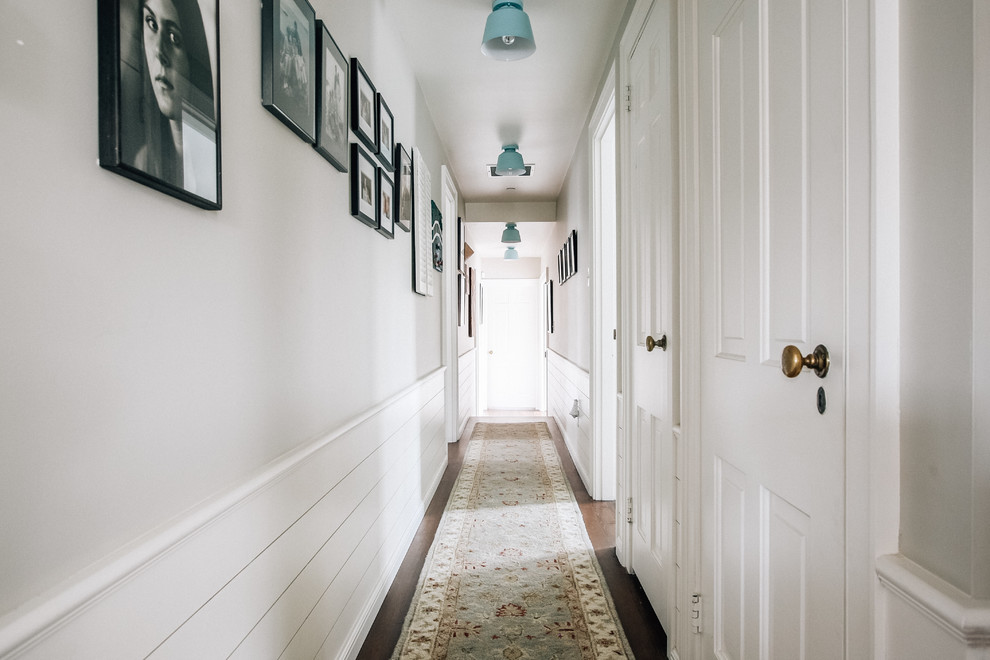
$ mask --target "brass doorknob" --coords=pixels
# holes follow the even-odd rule
[[[658,347],[665,351],[667,350],[667,339],[666,335],[662,335],[658,340],[654,340],[653,336],[646,336],[646,347],[648,352],[652,352],[654,348]]]
[[[783,350],[781,358],[781,370],[788,378],[793,378],[800,374],[804,366],[813,369],[818,377],[823,378],[827,375],[830,365],[829,350],[823,345],[816,346],[813,353],[803,357],[799,348],[789,344]]]

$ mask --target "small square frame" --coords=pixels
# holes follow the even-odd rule
[[[390,239],[394,238],[394,219],[395,215],[394,192],[394,184],[388,172],[383,168],[378,168],[378,188],[377,231],[383,235]]]
[[[378,186],[377,166],[373,158],[358,143],[351,143],[350,177],[350,190],[351,214],[357,219],[371,227],[377,229],[378,197],[377,184]]]
[[[395,142],[394,137],[394,117],[381,93],[377,93],[376,124],[376,143],[378,147],[378,157],[385,169],[391,173],[394,169],[395,164],[394,157]]]
[[[371,153],[377,153],[377,91],[370,78],[357,58],[351,58],[351,127],[355,135]]]

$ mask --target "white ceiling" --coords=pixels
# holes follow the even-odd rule
[[[489,0],[384,0],[386,9],[397,26],[445,148],[451,170],[464,202],[555,201],[587,118],[628,0],[524,0],[524,9],[530,16],[537,50],[531,57],[515,62],[493,61],[480,52],[482,34],[493,3]],[[495,162],[503,144],[517,143],[526,163],[535,164],[532,177],[491,178],[485,166]]]
[[[465,241],[481,258],[503,258],[507,245],[501,244],[501,235],[504,228],[504,224],[489,222],[465,222]],[[553,234],[556,224],[552,222],[527,222],[518,224],[518,228],[522,241],[514,246],[521,257],[541,257],[548,242]]]

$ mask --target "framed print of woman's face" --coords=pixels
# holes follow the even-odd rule
[[[221,209],[219,61],[216,53],[219,40],[219,0],[98,0],[100,166],[202,208],[217,210]]]

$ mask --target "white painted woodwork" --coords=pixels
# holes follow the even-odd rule
[[[487,351],[484,356],[487,362],[487,403],[489,409],[538,410],[541,402],[541,372],[544,363],[541,348],[542,323],[541,280],[486,280],[484,298]]]
[[[459,438],[465,427],[469,418],[478,414],[477,410],[476,387],[477,370],[476,366],[477,350],[472,349],[460,356],[458,362],[459,384],[459,394],[458,398],[459,410],[457,424],[457,437]]]
[[[712,599],[703,624],[703,654],[721,657],[842,658],[845,639],[845,418],[844,233],[847,220],[844,150],[847,90],[844,83],[844,12],[840,3],[818,0],[777,3],[766,0],[703,0],[698,4],[702,326],[701,386],[702,592]],[[792,380],[781,374],[779,356],[784,345],[795,344],[807,355],[821,342],[831,350],[831,371],[823,381],[807,370]],[[821,416],[816,407],[818,386],[824,386],[829,409]]]
[[[548,415],[554,418],[556,422],[577,470],[586,488],[594,499],[602,499],[592,490],[595,458],[592,431],[594,427],[594,411],[590,402],[590,373],[554,351],[549,349],[547,365]],[[578,400],[579,414],[576,418],[570,415],[575,400]]]
[[[250,479],[174,521],[88,577],[65,587],[32,609],[4,619],[0,632],[0,656],[15,655],[20,658],[178,658],[207,657],[274,658],[285,652],[287,657],[355,657],[447,464],[444,438],[443,373],[441,369],[341,428],[287,454]]]
[[[878,657],[902,660],[926,660],[930,658],[949,660],[990,660],[990,599],[975,599],[902,555],[887,555],[877,559],[877,570],[880,586],[880,593],[877,611]]]
[[[592,404],[597,413],[593,431],[594,455],[594,488],[589,490],[596,499],[614,500],[616,491],[616,435],[617,423],[614,403],[618,388],[618,344],[616,331],[619,326],[618,309],[617,214],[617,152],[615,66],[609,73],[589,127],[592,177],[592,255],[594,276],[592,280]]]
[[[458,307],[457,269],[453,265],[458,263],[460,246],[457,242],[458,211],[457,190],[447,165],[441,165],[441,197],[440,208],[442,216],[443,259],[446,266],[442,274],[443,289],[442,324],[442,339],[446,381],[445,386],[445,433],[448,443],[458,442],[459,384],[459,374],[458,361],[459,354]]]
[[[623,239],[624,339],[628,366],[624,460],[628,481],[619,493],[620,498],[632,497],[633,517],[626,554],[668,635],[668,650],[675,653],[680,640],[675,619],[679,558],[675,556],[674,512],[678,509],[676,479],[682,456],[678,456],[673,430],[676,424],[678,328],[676,317],[677,234],[676,230],[678,178],[676,154],[676,15],[674,2],[660,0],[638,4],[623,40],[620,57],[620,80],[629,87],[629,108],[620,125],[623,154],[620,167],[622,206],[619,231]],[[647,352],[645,345],[647,335],[657,339],[666,334],[669,349]]]

